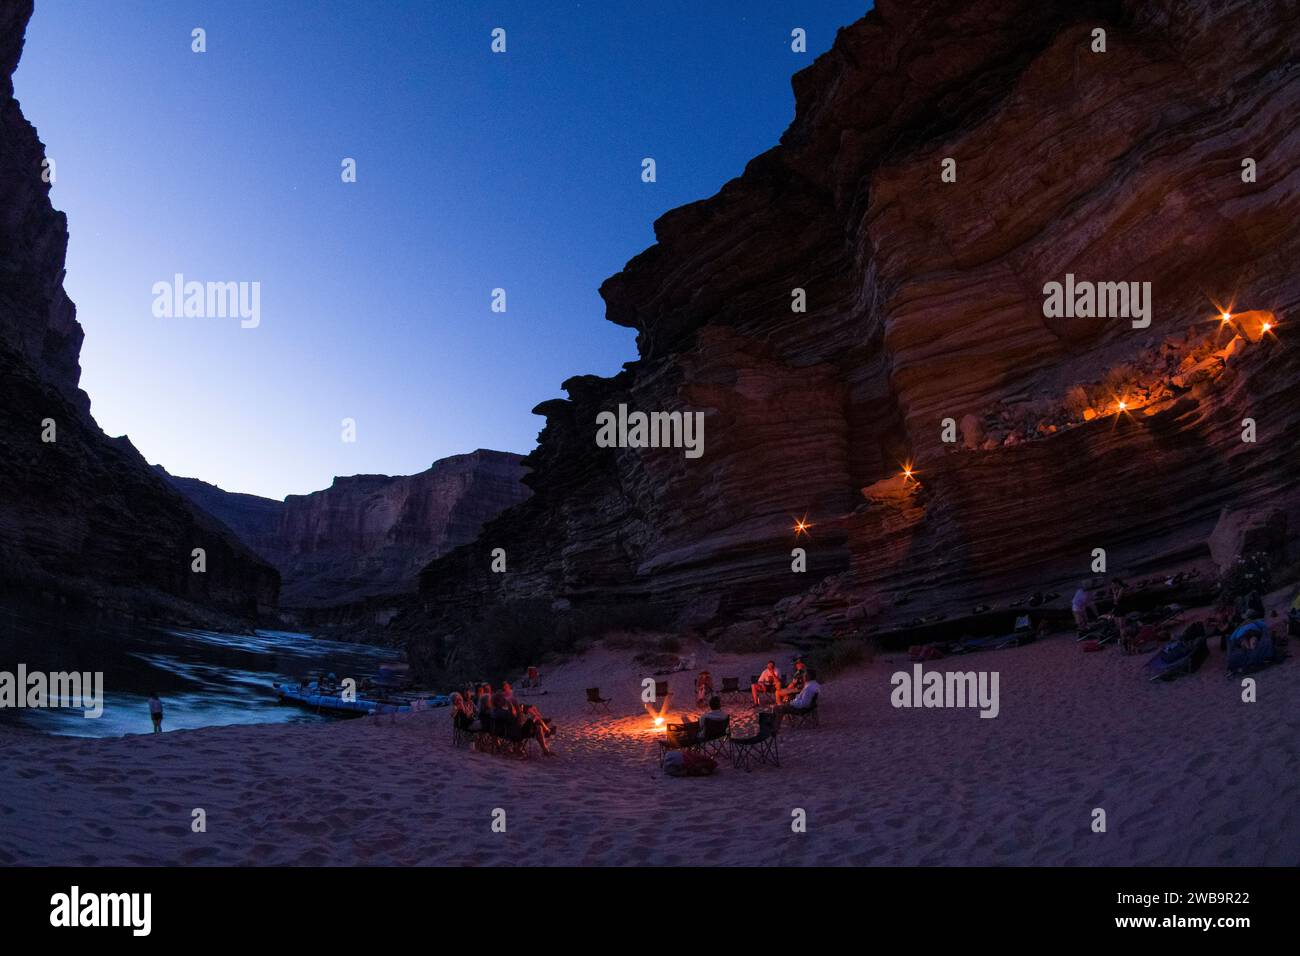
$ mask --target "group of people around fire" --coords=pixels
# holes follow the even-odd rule
[[[517,698],[510,682],[504,682],[495,692],[489,683],[466,686],[463,692],[456,692],[451,695],[452,718],[461,729],[490,731],[503,727],[524,739],[535,738],[543,754],[554,756],[549,740],[553,733],[553,726],[541,713],[535,704],[522,701]],[[535,673],[530,667],[530,674]]]
[[[760,695],[772,694],[777,712],[803,711],[811,708],[821,690],[815,672],[800,657],[794,660],[794,670],[788,681],[783,677],[774,660],[768,660],[763,671],[748,688],[755,708],[761,705]],[[701,670],[695,680],[696,706],[702,708],[707,702],[713,712],[720,712],[720,698],[716,695],[712,676],[708,670]]]

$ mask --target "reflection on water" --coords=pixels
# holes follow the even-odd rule
[[[157,692],[164,705],[164,731],[222,725],[335,720],[278,703],[270,684],[280,678],[299,679],[326,671],[359,679],[372,676],[381,664],[401,659],[393,650],[319,640],[302,633],[263,630],[251,635],[189,630],[162,630],[108,626],[103,629],[50,625],[55,634],[27,621],[0,620],[0,671],[14,672],[20,661],[31,671],[103,671],[103,714],[88,720],[79,709],[0,709],[0,719],[51,734],[98,737],[151,732],[147,701],[150,693]]]

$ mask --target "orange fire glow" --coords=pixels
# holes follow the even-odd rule
[[[809,534],[808,530],[812,525],[807,518],[806,512],[803,517],[795,520],[794,528],[793,529],[797,538],[802,535]]]

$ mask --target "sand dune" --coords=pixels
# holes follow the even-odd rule
[[[100,864],[916,864],[1227,865],[1300,863],[1300,818],[1297,814],[1300,667],[1292,661],[1258,674],[1259,702],[1241,703],[1239,681],[1225,679],[1217,646],[1200,673],[1164,686],[1143,683],[1140,657],[1082,653],[1069,637],[1056,637],[1025,648],[941,660],[927,667],[999,671],[1001,714],[984,720],[973,710],[905,710],[890,706],[890,674],[911,667],[901,654],[879,659],[825,683],[822,727],[781,733],[781,768],[723,769],[709,779],[674,779],[660,773],[630,653],[599,650],[547,673],[543,709],[561,723],[557,758],[524,761],[452,748],[447,710],[325,724],[228,727],[106,740],[55,738],[4,730],[5,777],[0,784],[0,864]],[[698,664],[746,679],[761,661],[710,655],[701,648]],[[613,715],[588,716],[581,691],[596,683],[615,698]],[[679,673],[670,682],[680,701],[689,700],[690,674]],[[791,832],[792,809],[807,811],[807,833]],[[1091,832],[1092,810],[1107,810],[1107,833]],[[191,832],[191,810],[206,810],[207,833]],[[495,807],[506,811],[506,833],[490,829]]]

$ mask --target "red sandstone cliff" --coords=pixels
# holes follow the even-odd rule
[[[484,523],[528,497],[529,490],[520,482],[525,473],[520,455],[483,449],[438,460],[429,469],[411,476],[361,475],[336,478],[330,488],[306,495],[290,495],[283,501],[230,493],[195,479],[167,476],[190,499],[233,529],[241,540],[280,570],[283,580],[281,603],[289,607],[314,607],[345,604],[376,595],[414,590],[419,571],[436,557],[475,539]]]
[[[79,387],[82,330],[62,284],[68,236],[66,217],[52,208],[41,168],[45,150],[14,98],[12,82],[32,8],[30,0],[0,4],[0,589],[25,601],[40,598],[125,612],[188,617],[187,604],[248,616],[277,601],[278,573],[246,549],[219,523],[197,509],[155,474],[126,438],[107,438],[89,414],[89,399]],[[194,573],[191,554],[196,547],[206,551],[206,572]],[[53,421],[55,442],[42,441],[46,421]]]
[[[714,197],[670,212],[655,223],[657,242],[601,287],[610,321],[637,329],[640,358],[615,378],[578,377],[563,383],[569,397],[538,406],[547,424],[528,463],[534,498],[488,525],[477,542],[430,565],[421,592],[436,621],[412,625],[414,657],[437,659],[436,639],[493,604],[540,597],[562,607],[642,604],[715,637],[737,628],[788,634],[895,625],[923,609],[949,611],[1087,575],[1092,548],[1107,548],[1111,569],[1138,572],[1208,555],[1206,541],[1224,509],[1277,508],[1299,528],[1296,452],[1300,435],[1300,328],[1287,325],[1300,302],[1300,76],[1298,4],[1172,0],[1056,4],[1025,0],[890,0],[839,34],[832,50],[793,78],[797,116],[778,146],[755,159]],[[624,402],[635,409],[703,411],[707,450],[695,461],[672,449],[598,449],[595,415]],[[1152,282],[1153,322],[1144,330],[1123,319],[1045,319],[1042,287],[1070,272],[1088,280]],[[1216,324],[1213,298],[1275,313],[1274,331]],[[489,572],[489,549],[507,549],[510,573]],[[940,441],[945,418],[963,424],[963,441]],[[791,573],[791,548],[808,549],[808,572]],[[808,313],[791,313],[791,289],[806,289]],[[1241,442],[1243,418],[1258,420],[1259,442]],[[957,159],[957,182],[940,181],[943,158]],[[1257,160],[1258,182],[1242,182],[1243,158]],[[812,534],[795,540],[792,523],[807,513]],[[1107,52],[1091,52],[1093,29],[1106,30]],[[903,463],[914,462],[918,483],[897,480]]]

